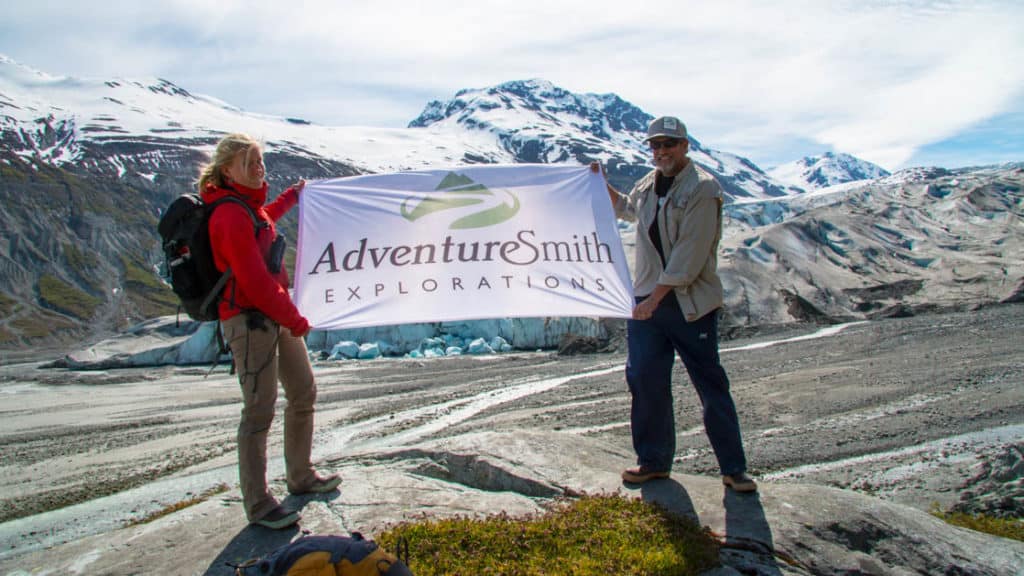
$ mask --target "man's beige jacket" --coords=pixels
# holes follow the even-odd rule
[[[686,320],[692,322],[723,305],[723,288],[717,272],[717,254],[721,233],[723,194],[719,184],[712,175],[699,167],[691,160],[676,177],[658,213],[660,238],[666,260],[664,267],[648,232],[656,212],[659,200],[655,191],[656,170],[652,170],[637,183],[627,197],[619,194],[615,204],[616,216],[637,222],[634,292],[637,296],[650,295],[658,284],[672,286]]]

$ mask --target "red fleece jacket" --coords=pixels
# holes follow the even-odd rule
[[[219,316],[222,321],[235,316],[245,309],[256,309],[290,331],[295,336],[302,336],[310,330],[308,320],[301,315],[288,294],[289,278],[284,267],[276,276],[267,269],[266,258],[276,234],[275,222],[297,204],[298,194],[294,188],[289,188],[270,203],[265,205],[268,188],[265,182],[260,189],[251,189],[235,184],[228,189],[209,185],[202,193],[202,199],[208,203],[230,195],[241,198],[266,225],[255,236],[253,222],[243,207],[231,202],[221,204],[214,210],[209,222],[209,230],[215,266],[222,271],[231,267],[232,277],[225,287],[219,307]]]

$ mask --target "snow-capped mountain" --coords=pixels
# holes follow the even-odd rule
[[[654,117],[613,94],[574,94],[541,79],[504,83],[490,88],[460,90],[450,101],[431,101],[421,114],[408,125],[412,128],[430,128],[442,133],[456,134],[477,133],[489,136],[496,147],[508,153],[514,162],[583,163],[598,159],[608,167],[609,181],[627,191],[631,184],[650,169],[650,154],[643,142],[648,124]],[[795,192],[774,181],[752,162],[739,156],[707,148],[691,136],[691,158],[715,174],[731,198],[760,198],[775,197]]]
[[[421,115],[408,124],[410,128],[437,125],[451,125],[495,131],[506,137],[518,154],[532,155],[534,162],[556,162],[568,160],[571,153],[560,133],[570,128],[581,141],[590,143],[595,151],[610,142],[624,148],[633,148],[636,143],[632,135],[645,131],[652,117],[614,94],[573,94],[546,81],[535,80],[507,82],[495,87],[477,90],[461,90],[448,102],[433,101],[428,103]],[[641,153],[631,158],[639,164],[647,160]],[[535,142],[538,147],[524,151],[526,142]],[[542,141],[538,138],[552,136],[553,141]]]
[[[192,190],[199,167],[224,133],[243,130],[263,140],[273,193],[300,177],[309,179],[486,162],[605,163],[611,183],[624,190],[651,167],[642,141],[652,116],[614,95],[574,94],[541,80],[510,82],[489,88],[460,91],[448,102],[431,102],[407,128],[327,127],[301,120],[250,113],[211,97],[198,95],[163,79],[80,79],[47,75],[0,56],[0,342],[24,342],[54,333],[111,329],[173,310],[174,297],[157,281],[153,266],[159,261],[155,221],[173,197]],[[784,185],[742,157],[712,149],[693,139],[691,157],[717,175],[730,195],[721,264],[727,290],[728,322],[737,326],[802,318],[786,306],[803,301],[835,318],[866,313],[848,292],[908,281],[923,283],[916,294],[956,301],[946,287],[955,285],[968,299],[991,301],[1021,292],[1020,247],[1020,167],[1007,168],[986,175],[937,169],[907,171],[868,183],[848,184],[802,193],[808,184]],[[838,179],[861,179],[873,173],[844,157]],[[960,206],[948,214],[936,212],[938,200]],[[294,234],[295,213],[282,222],[285,232]],[[987,238],[983,245],[966,242],[971,238]],[[909,197],[918,212],[910,216]]]
[[[4,147],[25,159],[121,178],[145,177],[153,182],[162,166],[170,164],[183,169],[197,164],[222,134],[241,129],[265,140],[268,159],[287,158],[285,170],[276,167],[271,174],[287,180],[295,175],[322,177],[485,162],[502,163],[535,162],[584,164],[594,160],[605,162],[611,182],[624,190],[650,169],[649,154],[642,142],[650,115],[614,95],[574,94],[541,80],[509,82],[495,87],[461,91],[448,103],[433,102],[405,129],[318,126],[298,118],[285,118],[249,113],[211,97],[193,94],[165,79],[83,79],[50,76],[0,56],[0,124]],[[694,138],[691,156],[718,176],[730,197],[759,198],[779,196],[788,192],[747,159],[706,148]]]
[[[853,181],[870,180],[887,176],[889,172],[880,166],[844,153],[828,152],[820,156],[806,157],[800,160],[778,166],[768,171],[769,176],[777,181],[789,186],[809,191],[828,187]]]
[[[82,79],[51,76],[23,66],[0,56],[0,124],[4,148],[27,160],[117,177],[139,174],[155,177],[155,167],[167,165],[164,161],[187,157],[190,170],[197,167],[198,158],[211,151],[218,138],[231,131],[244,131],[264,141],[268,154],[291,157],[296,168],[308,168],[306,175],[336,176],[362,172],[398,170],[448,163],[463,163],[467,154],[493,161],[503,160],[488,149],[481,149],[473,139],[420,131],[364,127],[324,127],[296,118],[283,118],[247,112],[211,97],[196,95],[163,79]]]

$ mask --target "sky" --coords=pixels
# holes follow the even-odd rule
[[[0,25],[0,54],[51,75],[93,78],[164,78],[189,91],[212,96],[250,112],[302,118],[323,125],[405,127],[432,100],[449,100],[459,89],[488,87],[512,80],[539,78],[576,93],[615,93],[651,115],[677,115],[704,146],[748,157],[764,169],[826,151],[847,152],[891,170],[931,164],[949,168],[1024,160],[1024,0],[773,0],[641,0],[637,1],[573,0],[463,1],[291,0],[169,0],[110,2],[98,0],[5,0]]]

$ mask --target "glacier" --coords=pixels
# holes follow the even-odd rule
[[[610,333],[602,319],[581,317],[528,317],[405,324],[335,330],[313,330],[306,338],[309,354],[314,360],[336,361],[352,359],[369,360],[383,357],[428,358],[469,354],[476,355],[554,349],[568,335],[606,341]],[[174,316],[164,316],[142,322],[117,335],[67,355],[51,366],[80,370],[97,370],[165,365],[183,365],[214,364],[228,361],[231,356],[218,354],[217,323],[182,320]]]

